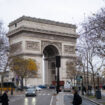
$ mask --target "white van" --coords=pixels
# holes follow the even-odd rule
[[[70,92],[72,88],[72,86],[70,82],[68,80],[64,85],[64,91],[66,92]]]

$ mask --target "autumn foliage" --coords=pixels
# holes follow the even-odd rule
[[[21,57],[15,57],[11,59],[13,60],[12,61],[10,65],[12,71],[16,73],[16,75],[17,75],[22,78],[35,77],[36,77],[37,73],[37,66],[34,60],[30,59],[25,59]]]

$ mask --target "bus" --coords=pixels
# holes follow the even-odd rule
[[[9,90],[7,91],[15,90],[15,86],[13,82],[3,82],[2,87],[0,82],[0,91],[3,90],[1,91]]]

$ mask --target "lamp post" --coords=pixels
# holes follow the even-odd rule
[[[59,76],[59,72],[60,64],[61,60],[60,62],[61,57],[60,56],[56,56],[56,61],[57,73],[57,83],[56,90],[58,94],[59,92],[60,88],[59,90],[60,86],[59,81],[60,83]]]
[[[97,87],[98,85],[97,89],[100,90],[99,83],[100,85],[99,80],[99,73],[97,73]]]
[[[81,82],[81,91],[82,95],[84,95],[83,84],[83,78],[84,77],[80,76]]]
[[[101,92],[99,86],[99,73],[97,73],[96,77],[97,75],[97,87],[98,85],[96,92],[96,97],[97,99],[101,99]]]
[[[87,53],[87,95],[89,95],[89,89],[88,91],[89,85],[89,80],[88,75],[89,77],[88,72],[89,72],[88,69],[88,58],[89,60],[88,55],[88,51]]]
[[[104,84],[104,75],[103,77],[103,86]]]

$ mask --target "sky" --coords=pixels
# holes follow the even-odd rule
[[[3,21],[5,28],[8,29],[8,24],[12,21],[24,15],[27,16],[39,18],[52,20],[66,23],[70,23],[78,25],[83,21],[85,17],[92,15],[92,13],[93,13],[97,12],[100,8],[105,7],[105,0],[0,0],[0,20]]]

